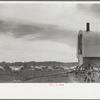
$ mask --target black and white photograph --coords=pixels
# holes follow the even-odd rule
[[[43,2],[39,2],[34,1],[30,3],[31,2],[12,2],[0,2],[0,83],[51,83],[50,85],[53,85],[52,83],[62,83],[60,84],[54,84],[55,85],[59,85],[63,86],[62,82],[63,83],[100,83],[100,3],[84,2],[86,3],[78,2]]]

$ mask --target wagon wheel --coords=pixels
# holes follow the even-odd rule
[[[93,63],[87,62],[89,63],[86,63],[82,65],[78,68],[77,76],[80,81],[83,82],[89,83],[98,82],[99,78],[100,78],[100,74],[99,67]]]

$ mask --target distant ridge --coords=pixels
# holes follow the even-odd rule
[[[37,61],[30,61],[28,62],[15,62],[11,63],[7,62],[0,62],[0,66],[4,66],[5,67],[6,65],[10,65],[17,66],[24,65],[31,66],[29,65],[34,66],[66,66],[70,67],[73,66],[77,66],[78,64],[78,62],[66,62],[68,63],[63,62],[51,61],[35,62]]]

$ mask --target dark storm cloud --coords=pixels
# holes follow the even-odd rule
[[[96,16],[96,17],[100,17],[100,4],[77,4],[77,6],[76,6],[78,10],[85,12],[90,13]]]
[[[0,34],[4,34],[9,35],[9,34],[16,38],[21,38],[23,39],[32,41],[37,40],[48,40],[58,42],[64,43],[68,44],[72,46],[77,46],[75,45],[76,41],[76,36],[75,32],[67,29],[63,29],[62,27],[56,25],[48,24],[50,25],[46,24],[38,24],[34,23],[28,24],[22,23],[24,24],[20,23],[17,23],[12,21],[8,21],[0,20]],[[29,38],[24,38],[27,37]],[[34,37],[35,35],[35,39]]]

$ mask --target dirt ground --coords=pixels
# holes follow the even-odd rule
[[[0,74],[0,83],[79,83],[79,81],[76,77],[72,75],[68,75],[68,72],[66,71],[57,70],[53,71],[52,70],[40,71],[26,70],[22,70],[24,71],[21,71],[17,73],[9,73],[11,72],[7,73]]]

